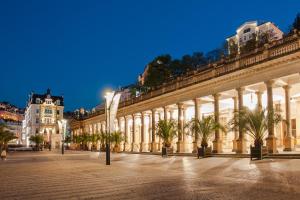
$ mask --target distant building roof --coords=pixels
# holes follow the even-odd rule
[[[54,102],[58,100],[60,101],[60,105],[63,106],[64,104],[64,100],[63,96],[55,96],[51,95],[51,93],[50,89],[47,89],[47,92],[44,94],[40,94],[32,93],[30,96],[29,103],[34,104],[36,104],[37,101],[35,100],[39,99],[41,102],[41,103],[45,102],[45,100],[49,98],[53,100],[53,102]]]

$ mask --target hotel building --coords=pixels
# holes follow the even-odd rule
[[[63,119],[64,101],[62,96],[52,96],[49,88],[45,94],[36,94],[34,93],[30,94],[29,98],[25,112],[25,119],[23,123],[23,126],[25,130],[27,140],[27,144],[29,144],[29,136],[39,134],[44,136],[44,140],[45,144],[51,144],[52,148],[60,148],[62,140],[62,133],[63,129],[61,123]]]
[[[257,107],[267,109],[268,113],[274,109],[280,113],[287,123],[283,122],[270,128],[265,138],[264,143],[270,153],[275,153],[283,151],[293,151],[300,147],[300,34],[296,30],[293,34],[271,42],[244,55],[239,54],[235,57],[226,57],[205,67],[195,70],[164,84],[157,88],[139,96],[124,100],[120,102],[115,125],[125,136],[125,140],[122,146],[122,151],[145,152],[156,152],[161,150],[162,142],[156,135],[155,126],[160,119],[168,120],[174,118],[178,123],[179,136],[173,141],[172,146],[175,152],[184,153],[195,153],[196,147],[200,145],[200,138],[193,137],[187,134],[189,130],[185,129],[185,124],[194,117],[200,119],[204,116],[213,115],[216,121],[226,125],[233,116],[233,112],[243,109],[244,106],[253,109]],[[226,132],[216,131],[208,144],[213,147],[213,152],[218,153],[234,152],[239,153],[249,153],[249,147],[254,141],[245,132],[236,130]],[[85,133],[92,134],[105,130],[105,114],[103,109],[80,120],[72,120],[71,125],[72,134],[76,135]]]

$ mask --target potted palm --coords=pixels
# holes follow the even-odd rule
[[[120,152],[120,145],[121,143],[124,139],[121,132],[120,131],[116,131],[112,133],[111,136],[111,142],[113,142],[114,143],[113,152]]]
[[[96,144],[99,140],[99,136],[100,138],[99,134],[93,134],[90,136],[90,140],[92,144],[91,148],[91,152],[92,151],[97,149]]]
[[[41,146],[42,142],[43,144],[44,138],[43,136],[38,134],[39,135],[34,135],[30,136],[29,140],[34,143],[35,143],[35,148],[33,148],[37,151],[39,151],[41,148],[42,150]]]
[[[220,124],[221,123],[216,122],[213,116],[206,116],[208,117],[203,117],[202,120],[197,119],[193,118],[190,122],[187,123],[187,127],[190,129],[191,133],[193,136],[197,135],[199,139],[200,137],[201,139],[201,148],[198,147],[198,159],[201,155],[201,157],[205,157],[210,154],[211,154],[212,150],[211,147],[208,147],[208,142],[210,138],[216,130],[220,130],[225,131],[225,127]]]
[[[101,131],[99,134],[100,146],[100,151],[105,151],[106,149],[106,145],[105,147],[107,134],[105,132]]]
[[[157,125],[156,128],[157,135],[162,139],[163,143],[162,152],[162,156],[167,156],[169,151],[170,154],[171,153],[172,153],[171,143],[176,136],[177,138],[177,125],[175,121],[173,120],[168,121],[166,120],[160,120]]]
[[[275,112],[268,112],[264,109],[258,109],[251,110],[247,108],[242,109],[244,110],[238,112],[235,116],[230,122],[233,129],[239,128],[243,130],[248,135],[253,138],[254,142],[254,146],[252,147],[251,145],[251,159],[254,157],[260,160],[263,158],[263,153],[266,152],[267,154],[267,150],[263,148],[263,140],[265,137],[269,127],[278,124],[282,119],[281,115]]]

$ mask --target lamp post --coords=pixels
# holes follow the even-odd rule
[[[114,101],[114,99],[117,93],[116,94],[113,90],[112,92],[107,92],[105,96],[106,101],[105,102],[105,107],[106,125],[106,165],[110,165],[110,134],[111,129],[110,125],[111,121],[111,107]],[[113,118],[112,120],[114,120]]]
[[[64,147],[65,137],[66,125],[66,121],[67,120],[63,119],[59,121],[61,123],[62,131],[62,141],[61,152],[63,156],[64,154]]]

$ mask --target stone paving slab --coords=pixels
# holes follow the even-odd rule
[[[0,178],[1,182],[0,193],[0,200],[20,199],[75,199],[143,199],[147,200],[162,199],[218,199],[226,200],[261,199],[276,200],[283,199],[300,200],[300,160],[278,159],[274,160],[270,159],[252,162],[248,159],[242,158],[214,158],[198,159],[191,157],[177,156],[166,158],[154,155],[122,154],[112,154],[112,165],[106,167],[104,153],[100,154],[88,152],[68,152],[63,156],[56,152],[21,152],[10,154],[7,161],[0,163]]]

